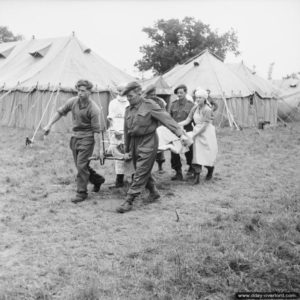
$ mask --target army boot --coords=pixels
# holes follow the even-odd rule
[[[188,170],[187,171],[187,175],[190,176],[194,176],[195,172],[194,168],[190,165]]]
[[[149,190],[150,192],[147,200],[149,201],[147,202],[154,202],[160,198],[160,195],[158,189],[157,190],[156,186],[152,186]]]
[[[116,212],[120,213],[124,213],[129,211],[132,210],[132,205],[135,198],[135,195],[127,195],[124,202],[118,207],[117,206]]]
[[[71,201],[71,202],[75,204],[86,200],[88,196],[89,195],[85,192],[77,192],[76,197],[72,198]]]
[[[211,180],[212,178],[213,173],[214,169],[214,167],[206,167],[208,171],[208,172],[205,179],[207,180]]]
[[[183,181],[183,177],[181,169],[180,169],[176,170],[176,172],[175,176],[174,176],[170,179],[173,181],[177,180],[179,181]]]
[[[194,180],[193,184],[196,185],[200,183],[200,173],[195,173],[194,176]]]

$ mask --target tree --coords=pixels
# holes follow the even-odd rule
[[[209,25],[202,23],[202,22],[191,17],[185,17],[182,21],[175,19],[164,20],[162,19],[158,20],[153,27],[145,27],[142,31],[146,33],[152,42],[150,45],[144,45],[140,47],[140,51],[143,55],[142,59],[138,60],[134,65],[141,71],[153,70],[157,74],[162,74],[178,63],[182,63],[188,59],[196,55],[207,48],[222,59],[225,59],[226,53],[229,51],[237,55],[239,54],[238,47],[239,42],[235,31],[231,29],[223,34],[219,34],[216,30],[212,30]]]
[[[0,43],[16,41],[24,39],[22,35],[15,35],[10,31],[9,31],[8,27],[4,26],[0,26]]]

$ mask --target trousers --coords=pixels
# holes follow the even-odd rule
[[[73,156],[75,165],[77,169],[77,193],[87,193],[87,186],[89,181],[90,173],[88,166],[89,162],[88,158],[92,156],[94,148],[94,144],[95,144],[93,135],[90,137],[80,138],[72,137],[70,141],[70,147],[72,151]]]
[[[137,196],[146,188],[151,191],[155,185],[155,181],[151,174],[152,169],[156,159],[158,144],[158,137],[155,132],[146,136],[132,137],[131,146],[133,164],[135,169],[133,180],[131,184],[127,193],[129,195],[133,195]]]

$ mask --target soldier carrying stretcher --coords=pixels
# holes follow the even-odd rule
[[[126,196],[124,203],[115,210],[120,213],[131,211],[133,202],[138,195],[142,192],[144,188],[149,189],[149,201],[154,201],[158,199],[160,195],[155,185],[155,181],[151,175],[151,171],[153,167],[156,158],[158,146],[158,137],[156,131],[159,123],[165,126],[180,138],[184,144],[187,140],[184,132],[181,128],[171,117],[168,113],[152,100],[144,99],[141,95],[143,90],[138,82],[130,82],[125,88],[122,95],[126,95],[130,105],[126,108],[124,124],[125,159],[132,159],[134,165],[135,171],[133,179]]]

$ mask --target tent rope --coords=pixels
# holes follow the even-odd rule
[[[39,129],[40,126],[47,110],[50,103],[53,97],[54,91],[55,91],[55,87],[54,87],[49,99],[46,105],[45,109],[39,122],[34,132],[33,136],[31,140],[31,142],[33,142],[36,134]],[[59,92],[59,88],[57,91],[57,96]]]
[[[50,119],[51,120],[54,115],[56,111],[57,102],[58,100],[58,96],[60,92],[61,88],[61,84],[59,84],[58,91],[58,92],[53,103],[52,112],[51,110]],[[53,126],[55,129],[55,124]]]
[[[28,112],[24,116],[20,123],[22,124],[25,120],[27,116],[31,113],[32,109],[35,107],[38,102],[38,98],[36,98],[34,102],[31,106]],[[47,88],[45,88],[42,93],[42,97],[43,95],[47,90]],[[31,93],[32,93],[35,91],[33,90]]]

